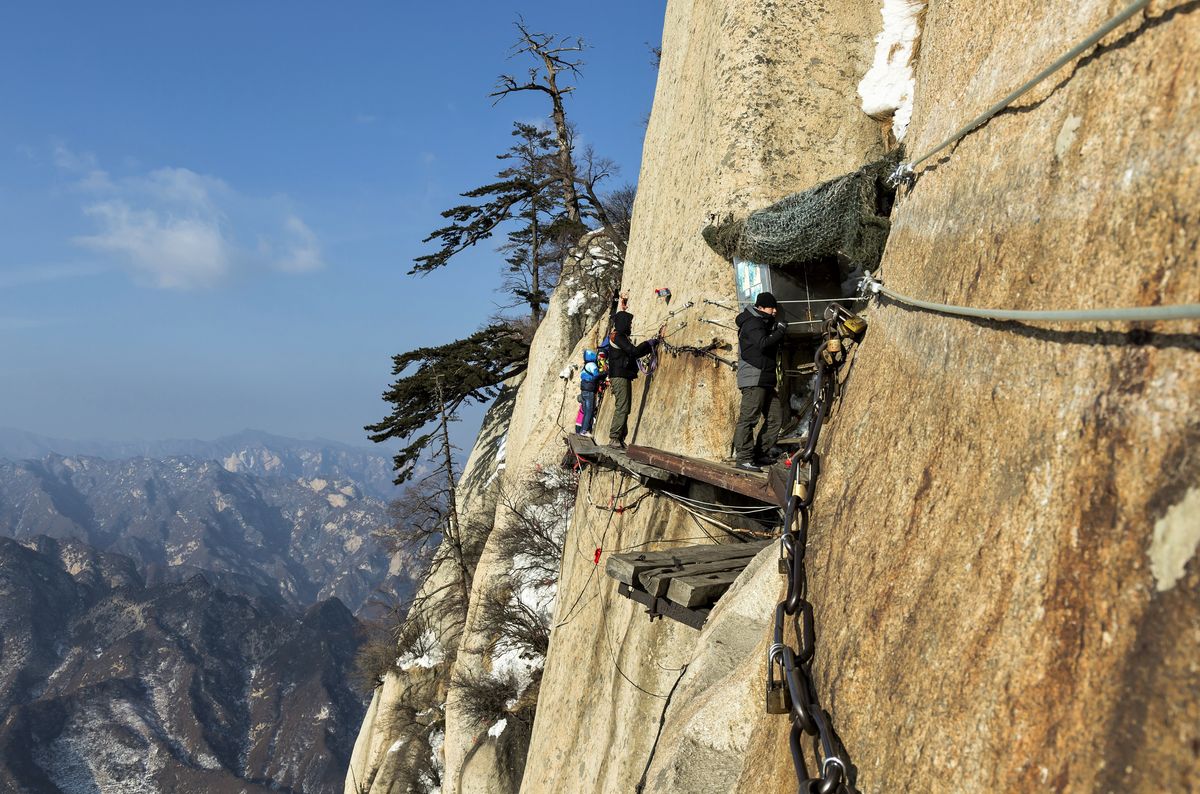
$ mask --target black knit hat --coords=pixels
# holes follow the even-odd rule
[[[756,297],[755,306],[761,308],[778,308],[778,303],[774,295],[769,292],[762,292]]]

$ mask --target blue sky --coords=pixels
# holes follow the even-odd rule
[[[5,3],[0,10],[0,376],[0,425],[56,436],[125,439],[217,436],[250,426],[286,435],[366,443],[360,427],[383,416],[392,353],[465,336],[495,310],[499,257],[489,245],[464,255],[441,273],[420,279],[405,275],[413,257],[428,250],[420,242],[461,192],[492,177],[514,121],[544,118],[544,102],[532,94],[511,97],[494,108],[487,95],[498,74],[518,67],[506,59],[518,13],[535,29],[586,37],[585,74],[567,107],[584,141],[622,166],[619,181],[635,181],[656,77],[646,46],[661,41],[662,1],[615,0],[600,7],[548,2],[185,2]],[[460,432],[466,441],[479,417],[472,411]]]

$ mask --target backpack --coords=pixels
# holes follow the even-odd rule
[[[598,389],[600,380],[604,377],[595,361],[585,363],[581,371],[581,389],[585,392],[593,392]]]

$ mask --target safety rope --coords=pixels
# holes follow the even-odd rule
[[[1049,76],[1059,70],[1148,5],[1151,0],[1136,0],[1037,74],[931,149],[914,159],[900,164],[888,179],[893,186],[903,183],[911,183],[915,177],[914,169],[922,163],[984,124]]]
[[[864,291],[885,296],[897,302],[933,312],[1000,321],[1073,322],[1147,322],[1167,320],[1200,319],[1200,304],[1180,304],[1159,306],[1071,310],[1013,310],[967,307],[920,300],[897,292],[885,286],[868,272],[861,281]]]

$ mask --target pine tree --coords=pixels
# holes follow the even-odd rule
[[[371,440],[377,442],[398,439],[409,442],[393,457],[397,484],[402,484],[411,478],[423,452],[437,440],[437,429],[429,429],[445,415],[453,416],[462,405],[488,401],[497,396],[501,383],[527,369],[529,342],[516,326],[498,321],[465,338],[437,347],[425,347],[393,356],[393,374],[398,378],[383,395],[384,400],[392,404],[392,411],[381,422],[365,427]],[[405,375],[415,365],[417,369]]]

